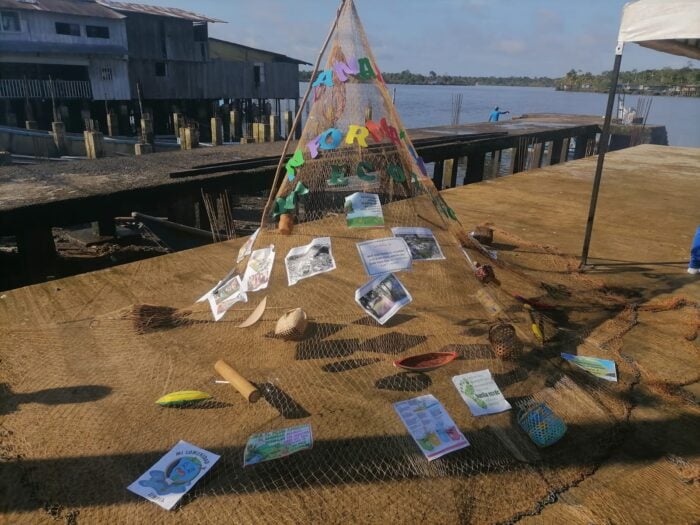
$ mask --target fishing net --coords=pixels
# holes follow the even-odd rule
[[[37,522],[36,508],[46,521],[59,518],[67,522],[268,523],[510,523],[538,513],[562,493],[591,475],[618,444],[630,412],[629,394],[644,372],[623,350],[624,335],[640,324],[640,315],[657,315],[652,306],[641,307],[599,280],[576,273],[574,261],[551,248],[532,244],[492,225],[497,258],[488,249],[474,243],[429,180],[394,109],[352,1],[342,3],[324,59],[325,82],[314,82],[313,104],[298,147],[276,181],[251,254],[235,265],[235,273],[243,277],[256,251],[274,245],[275,260],[266,286],[234,306],[216,323],[206,303],[188,304],[180,298],[200,295],[230,269],[240,243],[223,243],[209,249],[210,259],[191,251],[188,268],[178,267],[177,282],[186,289],[173,290],[168,276],[147,278],[116,269],[109,284],[92,283],[117,289],[121,304],[137,303],[130,280],[147,283],[148,294],[171,306],[134,305],[109,312],[98,295],[76,302],[69,319],[3,329],[1,367],[4,379],[2,436],[8,515],[14,522]],[[413,262],[412,269],[394,274],[413,299],[382,326],[355,299],[356,290],[370,280],[358,254],[357,243],[391,236],[390,227],[429,228],[445,258]],[[221,455],[221,459],[170,514],[125,489],[181,439]],[[429,392],[438,398],[471,445],[429,463],[406,431],[392,404]],[[314,448],[281,459],[243,467],[243,451],[250,435],[301,424],[312,424]],[[450,380],[455,374],[487,369],[514,409],[485,417],[473,417]],[[328,236],[336,269],[289,284],[284,259],[291,249]],[[551,446],[539,448],[518,423],[518,416],[543,405],[567,432]],[[377,227],[349,227],[346,198],[357,192],[379,195],[384,224]],[[223,358],[260,389],[263,400],[250,405],[228,385],[215,384],[214,362]],[[580,353],[617,361],[618,382],[602,381],[562,361],[559,352]],[[435,351],[456,351],[458,360],[428,373],[412,373],[393,367],[394,359]],[[298,342],[274,337],[278,317],[298,307],[307,313],[309,326]],[[153,401],[177,389],[211,392],[213,399],[183,409],[162,408]],[[489,342],[491,327],[506,323],[513,326],[519,350],[500,359]],[[689,333],[697,329],[697,304],[679,299],[658,310],[683,314]],[[267,305],[259,321],[248,328],[238,327],[265,296]],[[497,280],[485,284],[475,277],[475,265],[492,265]],[[540,307],[524,308],[522,297]],[[689,354],[695,344],[686,338]],[[671,378],[656,378],[664,386]]]

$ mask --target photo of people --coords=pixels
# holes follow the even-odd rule
[[[336,268],[331,249],[331,241],[329,237],[315,238],[310,244],[292,249],[288,254],[285,259],[288,277],[288,282],[290,286],[295,284],[300,280],[322,273],[330,271]]]
[[[412,301],[412,297],[402,284],[394,274],[387,274],[378,277],[369,282],[356,291],[356,301],[363,309],[368,314],[381,324],[385,324],[401,308]]]
[[[395,237],[401,237],[408,244],[413,261],[434,260],[446,259],[438,243],[431,230],[427,228],[409,227],[399,227],[391,229]]]

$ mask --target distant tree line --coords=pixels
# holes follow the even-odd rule
[[[658,69],[622,71],[619,76],[618,85],[621,91],[657,94],[672,94],[690,96],[700,96],[700,69],[688,66],[678,69],[668,68]],[[579,70],[571,69],[564,77],[557,79],[556,86],[558,90],[605,92],[609,90],[612,76],[612,71],[607,71],[597,75]]]
[[[426,75],[405,70],[398,73],[382,72],[383,77],[387,83],[393,84],[426,85],[479,85],[502,86],[553,87],[559,90],[604,92],[608,90],[612,73],[607,71],[597,75],[579,70],[571,69],[563,78],[519,76],[501,77],[492,76],[484,77],[468,76],[440,75],[433,70]],[[643,92],[657,92],[661,94],[672,94],[697,96],[700,85],[700,69],[688,66],[680,69],[667,68],[641,71],[636,70],[620,72],[619,83],[626,91]],[[310,81],[311,71],[300,71],[300,81]]]

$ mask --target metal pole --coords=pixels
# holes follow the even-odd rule
[[[616,48],[616,52],[604,123],[599,143],[597,165],[594,179],[583,247],[580,266],[583,267],[587,265],[588,256],[592,231],[596,210],[597,202],[605,156],[608,146],[611,120],[622,57],[623,43],[619,42]]]

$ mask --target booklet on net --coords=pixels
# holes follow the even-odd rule
[[[167,510],[171,510],[178,502],[214,465],[219,460],[220,456],[181,440],[145,473],[127,487],[128,490],[149,500]]]
[[[426,458],[431,461],[451,452],[467,447],[469,443],[439,401],[432,395],[424,395],[408,400],[394,403],[394,408],[404,424]]]

